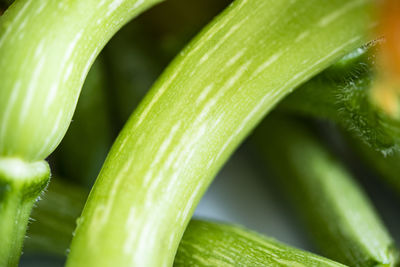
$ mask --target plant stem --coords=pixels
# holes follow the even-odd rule
[[[266,238],[256,233],[237,226],[202,221],[192,220],[188,226],[179,245],[178,251],[174,261],[174,266],[223,266],[233,264],[237,266],[261,266],[269,264],[299,264],[317,266],[343,266],[316,255],[281,244],[274,240]],[[45,197],[31,215],[34,221],[29,228],[28,233],[29,238],[25,242],[25,252],[53,253],[64,255],[71,239],[75,221],[83,207],[85,198],[87,194],[81,186],[71,184],[58,178],[53,178]]]
[[[327,118],[336,122],[356,136],[373,149],[381,152],[382,154],[387,155],[399,149],[400,131],[400,121],[390,116],[376,106],[371,100],[370,93],[370,89],[375,79],[373,62],[374,58],[370,56],[372,48],[364,47],[356,50],[329,68],[316,78],[305,84],[281,103],[280,108],[284,110],[322,118]]]
[[[263,125],[255,132],[254,143],[268,163],[268,167],[276,174],[276,178],[280,183],[305,222],[314,240],[325,256],[349,265],[362,267],[371,266],[395,266],[398,262],[398,252],[395,247],[394,242],[383,225],[372,205],[362,190],[340,163],[335,160],[313,136],[311,132],[301,124],[292,119],[269,117]]]
[[[68,0],[16,0],[0,18],[0,67],[2,74],[0,81],[0,136],[0,156],[13,157],[20,157],[27,161],[43,160],[55,149],[64,135],[70,123],[82,85],[89,69],[99,52],[116,31],[132,18],[162,0],[124,0],[120,1],[112,0],[99,1],[93,0],[72,1]]]
[[[308,252],[297,249],[243,228],[239,226],[195,220],[191,220],[184,234],[181,242],[174,262],[174,266],[316,266],[344,266],[344,265]]]
[[[50,173],[48,165],[45,161],[31,163],[27,163],[15,158],[1,158],[0,161],[0,249],[0,266],[8,267],[17,266],[21,252],[26,229],[30,213],[33,205],[38,198],[42,191],[46,186],[48,182]]]
[[[177,57],[158,80],[126,124],[112,148],[88,199],[71,245],[67,266],[168,266],[172,264],[176,250],[187,223],[199,199],[219,169],[233,151],[251,130],[274,105],[297,86],[364,42],[365,31],[374,22],[369,20],[370,2],[361,0],[348,1],[340,0],[327,2],[322,6],[319,1],[289,1],[243,0],[236,1],[201,32]]]
[[[33,211],[31,216],[33,220],[27,232],[28,237],[25,241],[24,246],[24,252],[39,252],[51,253],[65,256],[68,247],[72,238],[72,234],[76,226],[76,220],[79,216],[83,208],[88,192],[85,188],[73,183],[65,181],[57,177],[53,177],[46,193]]]
[[[362,158],[367,161],[369,165],[376,169],[382,176],[400,192],[400,181],[399,177],[400,167],[398,163],[400,159],[400,121],[376,107],[370,97],[370,89],[375,80],[374,67],[372,62],[371,51],[375,45],[358,48],[313,79],[302,86],[291,95],[286,98],[279,106],[280,111],[310,116],[332,120],[354,136],[349,144],[356,148]]]
[[[40,193],[36,184],[36,172],[30,171],[32,162],[42,162],[56,148],[69,126],[83,82],[90,67],[100,50],[118,29],[133,17],[161,0],[129,0],[117,1],[107,0],[103,1],[91,0],[74,1],[64,0],[16,0],[0,18],[0,67],[1,71],[0,86],[0,162],[3,162],[2,170],[6,175],[4,185],[4,196],[2,204],[1,224],[5,224],[1,231],[1,241],[0,262],[11,266],[17,263],[29,213],[35,199]],[[30,190],[36,193],[32,198],[24,194]],[[22,168],[24,173],[11,169],[16,166]],[[12,227],[15,220],[20,224],[18,228]]]

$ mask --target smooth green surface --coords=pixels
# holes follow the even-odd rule
[[[131,117],[113,146],[86,204],[73,240],[67,266],[171,266],[178,245],[186,225],[198,201],[218,170],[248,133],[275,104],[295,87],[364,42],[365,30],[374,22],[369,20],[369,1],[363,0],[346,1],[342,0],[330,1],[322,5],[317,1],[290,1],[243,0],[235,2],[200,33],[177,57],[161,76]]]
[[[330,260],[302,250],[294,248],[241,227],[232,225],[195,220],[192,220],[189,224],[182,239],[175,259],[174,266],[194,266],[198,267],[207,266],[217,266],[221,267],[236,266],[269,266],[273,267],[284,266],[294,266],[298,267],[305,266],[309,267],[314,266],[345,266]]]
[[[298,212],[303,218],[312,237],[324,255],[348,265],[364,267],[371,266],[395,266],[398,261],[398,252],[395,248],[394,242],[388,233],[364,192],[339,162],[332,157],[320,143],[316,140],[311,131],[301,124],[292,119],[279,119],[272,117],[267,119],[255,133],[254,138],[255,145],[268,163],[268,168],[275,172],[277,181],[282,185]]]
[[[41,160],[47,157],[56,147],[64,135],[70,123],[81,88],[90,67],[97,55],[105,44],[118,29],[130,19],[161,0],[106,0],[102,1],[92,0],[71,1],[67,0],[16,0],[0,18],[0,67],[1,71],[0,86],[0,157],[19,157],[29,161]]]
[[[71,125],[62,141],[52,157],[58,175],[65,177],[69,177],[79,183],[91,186],[94,182],[106,157],[108,151],[111,146],[113,134],[106,90],[106,72],[103,60],[100,56],[95,62],[89,72],[84,84]]]
[[[0,267],[12,267],[17,266],[21,252],[22,246],[29,217],[32,207],[48,183],[50,172],[48,164],[44,161],[31,163],[27,163],[15,158],[1,158],[0,161]]]

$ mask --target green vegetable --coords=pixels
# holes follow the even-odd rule
[[[342,266],[342,265],[307,252],[292,248],[240,227],[223,224],[192,220],[189,224],[183,236],[173,266],[283,266],[299,264],[307,266]],[[34,221],[28,229],[29,237],[25,242],[25,247],[27,252],[55,253],[63,256],[70,241],[75,221],[83,207],[86,192],[79,186],[68,183],[59,178],[53,179],[45,197],[33,212],[32,217]]]
[[[335,262],[308,252],[293,248],[238,226],[194,220],[192,220],[189,224],[182,239],[175,259],[174,266],[277,266],[345,266]]]
[[[45,162],[39,162],[27,163],[15,158],[0,158],[0,242],[0,266],[17,266],[21,252],[27,224],[31,209],[40,194],[47,184],[50,173],[48,164]]]
[[[269,117],[266,121],[254,134],[255,146],[259,148],[269,167],[276,175],[281,184],[305,221],[314,240],[326,256],[348,265],[364,267],[369,266],[395,266],[398,261],[398,252],[395,248],[393,241],[382,224],[370,202],[361,189],[339,162],[333,158],[313,136],[310,131],[301,124],[291,119],[280,119]]]
[[[298,85],[364,42],[364,32],[373,21],[369,17],[370,1],[330,1],[323,5],[316,1],[278,1],[255,0],[251,1],[236,1],[201,32],[178,56],[161,76],[133,114],[117,139],[90,194],[79,222],[66,266],[165,266],[171,264],[181,237],[196,204],[216,173],[232,152],[248,133],[275,104]]]
[[[29,213],[33,203],[47,183],[49,176],[48,165],[44,160],[56,147],[64,135],[70,123],[83,82],[90,67],[102,47],[125,22],[161,0],[137,0],[111,1],[84,0],[80,1],[60,0],[35,1],[31,0],[16,0],[0,18],[0,67],[1,73],[0,86],[0,164],[2,171],[0,181],[1,203],[0,220],[1,224],[0,265],[7,266],[17,265]]]
[[[20,157],[27,161],[43,160],[53,151],[64,135],[72,117],[82,84],[91,65],[103,46],[120,27],[133,17],[160,0],[139,1],[135,0],[113,1],[109,0],[103,1],[92,0],[78,1],[38,1],[18,0],[0,18],[0,67],[2,74],[0,81],[0,130],[0,156],[5,157]]]

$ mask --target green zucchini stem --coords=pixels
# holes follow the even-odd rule
[[[92,0],[75,1],[63,0],[58,1],[52,0],[43,1],[27,0],[16,0],[0,18],[0,67],[2,74],[0,81],[0,136],[0,156],[13,157],[20,157],[27,161],[43,160],[55,149],[64,135],[71,121],[82,85],[89,69],[99,52],[116,31],[132,18],[162,0],[106,0],[102,1]]]
[[[399,256],[393,240],[384,226],[368,198],[359,186],[353,179],[351,174],[335,159],[325,149],[313,136],[310,130],[300,123],[292,119],[269,117],[263,125],[254,133],[254,143],[268,163],[268,167],[276,174],[276,178],[280,183],[303,219],[312,237],[325,256],[351,266],[365,267],[370,266],[396,266]]]
[[[37,182],[35,168],[31,166],[36,163],[48,166],[43,160],[54,150],[63,137],[70,123],[82,85],[89,69],[97,55],[113,34],[129,20],[161,0],[106,0],[102,1],[92,0],[71,1],[67,0],[16,0],[0,17],[0,68],[1,72],[0,87],[0,161],[4,175],[1,179],[0,190],[2,194],[0,200],[1,213],[0,222],[1,226],[0,255],[0,266],[15,265],[19,256],[29,213],[34,201],[40,193],[38,188],[47,183],[48,171],[41,176],[46,177]],[[16,166],[21,168],[22,172],[16,171]],[[17,228],[13,222],[19,223]],[[36,194],[30,195],[30,190]]]
[[[9,267],[13,267],[18,265],[29,217],[32,208],[34,204],[47,184],[49,179],[50,173],[48,165],[45,161],[31,163],[27,163],[15,158],[1,158],[0,161],[0,249],[0,266]]]
[[[183,236],[174,262],[174,266],[273,266],[339,266],[344,266],[344,265],[311,253],[285,245],[273,239],[265,237],[257,233],[236,225],[232,225],[198,220],[191,220]]]
[[[342,266],[342,265],[316,255],[284,245],[238,226],[195,220],[191,220],[184,234],[174,261],[174,266],[274,266],[301,264],[307,266]],[[53,178],[46,194],[32,214],[33,221],[28,230],[28,238],[25,243],[25,253],[53,253],[64,256],[72,236],[75,221],[83,207],[87,193],[81,186],[75,185],[58,178]]]
[[[371,0],[329,1],[322,6],[318,0],[306,1],[239,0],[235,2],[211,23],[181,52],[161,76],[130,118],[114,144],[90,194],[76,230],[66,266],[168,266],[172,264],[180,239],[198,201],[217,172],[233,151],[253,128],[274,105],[297,86],[365,42],[366,33],[375,23],[370,18]]]

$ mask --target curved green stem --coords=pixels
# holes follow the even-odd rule
[[[255,132],[254,141],[256,147],[260,150],[261,154],[267,161],[269,169],[277,175],[277,179],[306,223],[307,229],[325,256],[349,265],[362,267],[371,266],[397,266],[399,253],[393,241],[374,209],[368,198],[352,177],[337,160],[333,158],[315,138],[309,129],[292,119],[269,117],[261,127]]]
[[[21,252],[23,242],[30,213],[33,205],[40,195],[42,191],[46,186],[48,182],[50,174],[48,164],[44,161],[31,163],[27,163],[15,158],[1,158],[0,161],[0,248],[0,266],[9,267],[17,266]]]
[[[64,135],[70,123],[83,82],[90,67],[99,52],[116,31],[132,18],[161,0],[106,0],[102,1],[94,0],[71,1],[67,0],[16,0],[0,18],[0,68],[2,72],[0,83],[0,155],[8,157],[19,157],[29,161],[41,160],[47,157],[56,147]]]
[[[250,231],[239,226],[196,220],[192,220],[189,224],[184,234],[175,257],[174,266],[277,266],[343,266],[344,265],[308,252],[288,246],[270,238],[267,238],[257,233]]]
[[[186,225],[198,201],[216,173],[234,150],[250,131],[275,104],[297,86],[345,54],[363,43],[365,31],[369,25],[369,0],[346,1],[342,0],[330,1],[322,5],[317,1],[290,1],[242,0],[235,2],[209,25],[186,47],[161,76],[131,117],[120,134],[109,154],[85,206],[72,243],[67,266],[167,266],[172,264],[176,250]]]
[[[0,87],[0,161],[8,164],[2,166],[5,174],[11,173],[4,184],[1,224],[1,239],[1,256],[4,264],[15,264],[18,258],[30,209],[39,192],[34,182],[36,176],[29,176],[31,165],[46,158],[56,147],[64,135],[70,123],[83,82],[90,67],[100,50],[116,31],[130,19],[161,0],[106,0],[102,1],[92,0],[77,1],[61,0],[16,0],[0,18],[0,66],[1,72]],[[32,199],[26,197],[21,188],[28,192],[37,192]],[[12,226],[16,220],[21,222],[18,228]],[[23,169],[22,173],[12,168],[16,166]]]
[[[307,266],[343,266],[316,255],[287,246],[240,227],[229,225],[196,220],[192,220],[187,227],[180,243],[174,262],[174,266],[264,266],[296,264],[301,264]],[[29,237],[25,243],[25,252],[53,253],[64,255],[72,236],[75,221],[84,205],[84,200],[87,194],[81,187],[61,180],[62,179],[53,178],[46,195],[32,214],[34,221],[30,226],[28,232]]]

